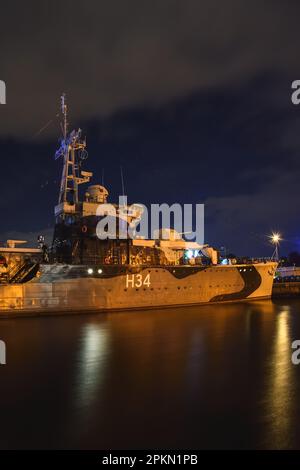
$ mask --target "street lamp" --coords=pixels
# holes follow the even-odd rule
[[[281,235],[278,233],[272,233],[271,237],[270,235],[270,240],[271,242],[275,247],[273,254],[271,259],[276,259],[274,260],[279,261],[279,247],[280,243],[282,240]]]

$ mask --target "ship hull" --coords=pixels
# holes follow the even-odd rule
[[[188,266],[147,268],[114,267],[103,266],[92,271],[88,266],[58,265],[46,265],[42,267],[40,277],[28,283],[0,286],[0,316],[68,313],[73,313],[95,311],[102,312],[116,310],[123,310],[203,304],[218,302],[229,302],[259,299],[271,297],[274,273],[277,265],[271,262],[248,265],[197,267]]]

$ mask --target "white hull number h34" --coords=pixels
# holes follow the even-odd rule
[[[149,272],[144,278],[142,274],[138,274],[126,275],[126,288],[130,288],[128,287],[135,288],[139,288],[143,286],[150,288],[151,282],[150,274]]]

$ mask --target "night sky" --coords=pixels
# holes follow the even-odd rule
[[[155,203],[206,203],[206,242],[240,255],[271,255],[272,248],[265,237],[273,230],[280,230],[285,240],[281,247],[283,254],[300,248],[300,224],[298,214],[300,202],[300,107],[291,103],[291,82],[300,78],[300,1],[166,0],[52,1],[7,2],[0,7],[0,79],[7,83],[7,105],[0,105],[0,149],[1,163],[0,208],[1,214],[0,241],[10,237],[34,239],[37,233],[49,234],[53,223],[53,208],[57,202],[61,163],[53,158],[60,135],[58,114],[60,93],[67,92],[71,124],[81,127],[87,137],[89,156],[85,168],[94,172],[94,183],[100,182],[103,169],[104,181],[114,201],[121,192],[120,164],[123,168],[126,192],[130,202]]]

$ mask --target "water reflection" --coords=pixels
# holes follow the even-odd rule
[[[266,399],[267,409],[266,417],[269,436],[269,442],[273,448],[278,449],[285,447],[289,447],[293,436],[291,427],[292,425],[292,415],[293,378],[293,366],[291,360],[291,345],[292,341],[290,329],[290,310],[289,306],[281,306],[274,320],[275,324],[273,347],[270,359],[270,369],[269,373]]]
[[[74,406],[78,411],[79,415],[79,419],[88,420],[93,409],[93,405],[96,399],[101,399],[100,392],[101,394],[102,385],[105,380],[107,361],[106,359],[109,351],[109,331],[104,324],[91,323],[84,326],[81,333],[75,366],[75,388],[73,392],[74,400]]]
[[[0,370],[4,375],[1,384],[0,417],[0,448],[93,448],[97,449],[168,448],[172,449],[195,448],[297,448],[300,444],[300,400],[300,366],[294,366],[291,361],[291,341],[300,338],[300,301],[296,300],[285,306],[267,301],[238,304],[210,305],[199,307],[133,312],[105,315],[94,315],[54,318],[36,318],[1,322],[1,334],[10,349],[8,364]]]

